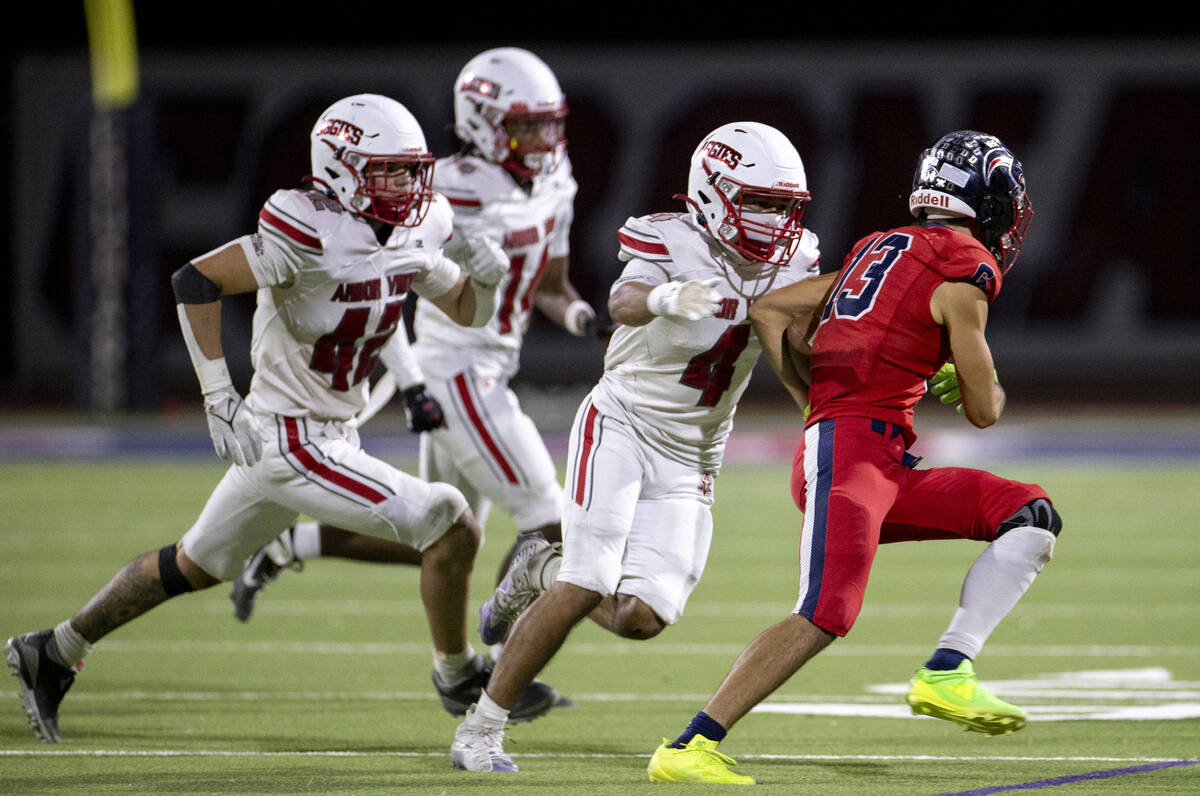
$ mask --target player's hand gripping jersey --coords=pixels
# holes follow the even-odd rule
[[[366,404],[368,378],[393,334],[402,327],[402,308],[409,289],[427,297],[438,297],[456,285],[461,269],[440,252],[451,231],[449,204],[438,196],[420,227],[395,227],[385,245],[378,244],[371,226],[317,191],[279,190],[269,198],[259,214],[259,234],[241,239],[259,286],[251,352],[254,374],[247,402],[256,411],[289,416],[348,421]]]
[[[950,349],[944,327],[934,322],[929,303],[934,290],[946,281],[968,281],[982,288],[991,303],[1001,289],[1002,274],[992,254],[976,240],[943,227],[908,226],[866,236],[853,247],[832,290],[812,347],[809,426],[828,417],[868,417],[904,427],[907,444],[913,443],[913,408],[926,391],[925,382],[948,360]]]
[[[619,232],[620,259],[628,263],[612,289],[631,281],[655,286],[666,282],[720,278],[715,287],[722,299],[715,316],[692,323],[659,316],[644,326],[618,326],[607,348],[604,373],[592,396],[600,411],[629,423],[647,442],[671,458],[714,474],[718,471],[736,407],[761,352],[761,344],[753,333],[748,317],[749,304],[759,296],[817,273],[818,237],[806,230],[797,253],[784,268],[758,263],[734,267],[723,252],[711,244],[692,222],[690,213],[664,213],[629,219]]]
[[[517,372],[523,337],[529,327],[536,294],[548,260],[569,255],[568,237],[573,217],[573,202],[577,189],[569,161],[564,157],[552,173],[534,177],[529,192],[522,190],[504,167],[476,156],[458,155],[438,161],[434,174],[434,186],[453,206],[454,234],[446,253],[459,262],[467,241],[483,235],[499,242],[511,261],[509,273],[499,285],[497,310],[489,323],[480,329],[460,326],[428,302],[418,302],[414,328],[424,367],[430,367],[431,357],[420,350],[431,345],[440,351],[455,350],[454,357],[434,357],[460,372],[466,358],[477,363],[484,359],[492,360],[488,368],[497,378],[508,379]]]

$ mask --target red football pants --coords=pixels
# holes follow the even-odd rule
[[[820,421],[808,427],[795,455],[791,483],[792,497],[805,516],[800,549],[800,588],[796,612],[828,632],[844,637],[859,615],[872,562],[879,544],[900,541],[963,538],[990,542],[1001,524],[1029,501],[1049,497],[1039,486],[1012,481],[981,470],[952,467],[916,470],[905,463],[905,440],[898,426],[869,418],[843,417]]]

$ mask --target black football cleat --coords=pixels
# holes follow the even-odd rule
[[[54,635],[50,629],[16,636],[9,638],[5,646],[5,655],[10,671],[19,681],[19,695],[31,727],[36,737],[46,743],[57,743],[61,740],[58,725],[58,711],[60,703],[74,681],[75,672],[51,659],[47,653],[47,645]]]

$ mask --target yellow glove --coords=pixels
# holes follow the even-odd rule
[[[961,392],[959,386],[956,369],[954,364],[947,362],[929,381],[929,391],[938,397],[943,404],[949,404],[957,402],[956,411],[961,414],[964,410],[961,401]],[[998,374],[994,371],[994,378],[998,384]]]

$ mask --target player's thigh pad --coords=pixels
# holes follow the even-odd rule
[[[1023,506],[1032,500],[1048,497],[1041,487],[1004,478],[982,470],[952,467],[910,471],[898,497],[886,516],[881,533],[881,542],[888,543],[899,541],[962,538],[984,541],[992,541],[999,526]]]
[[[566,482],[567,501],[562,514],[563,538],[563,560],[558,579],[606,595],[614,593],[621,576],[622,560],[642,489],[645,466],[645,451],[629,427],[597,412],[589,401],[585,401],[576,417],[569,443]]]
[[[827,631],[841,636],[848,632],[860,612],[870,570],[879,542],[880,528],[908,473],[900,462],[905,449],[902,437],[873,430],[869,418],[838,418],[819,422],[806,428],[802,457],[803,473],[793,475],[793,488],[803,487],[806,507],[799,555],[800,571],[799,593],[795,612]]]
[[[280,423],[287,431],[280,444],[257,468],[262,491],[277,502],[319,521],[348,530],[400,542],[423,551],[440,538],[466,509],[466,500],[458,490],[444,483],[428,483],[366,453],[359,447],[357,432],[341,424],[319,424],[301,419],[280,418]]]
[[[298,512],[279,504],[263,494],[248,476],[246,468],[232,466],[215,488],[197,520],[183,537],[183,552],[206,573],[222,580],[231,580],[240,574],[247,559],[295,521]]]
[[[632,595],[648,605],[664,623],[674,624],[682,615],[686,602],[701,578],[711,543],[713,529],[710,503],[703,496],[695,496],[639,501],[625,551],[618,593]],[[695,475],[690,473],[689,481],[696,482]]]
[[[511,517],[519,531],[530,530],[558,522],[562,511],[562,490],[558,483],[556,467],[534,422],[522,411],[518,398],[503,380],[482,376],[467,369],[446,381],[431,382],[430,389],[447,414],[446,427],[427,433],[429,472],[442,472],[452,468],[458,480],[468,482],[476,492],[490,499]]]

